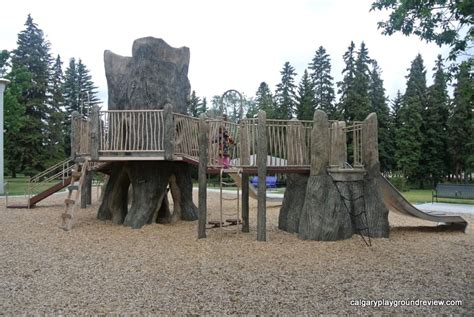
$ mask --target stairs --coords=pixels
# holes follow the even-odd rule
[[[80,203],[80,199],[81,189],[85,181],[86,176],[88,167],[88,162],[86,159],[82,165],[76,164],[75,168],[71,174],[70,181],[68,188],[68,195],[65,201],[65,212],[61,216],[62,221],[61,228],[67,231],[71,230],[74,220],[74,215],[77,208]]]

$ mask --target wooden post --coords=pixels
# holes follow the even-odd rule
[[[249,175],[243,172],[241,176],[242,196],[242,232],[249,232]],[[240,142],[241,148],[240,161],[240,165],[243,166],[250,165],[250,151],[249,144],[247,126],[245,118],[240,124]]]
[[[198,220],[198,239],[206,238],[207,209],[207,175],[208,153],[209,129],[208,124],[206,121],[206,116],[203,114],[201,114],[199,124],[199,135],[198,139],[199,149],[199,165],[198,170],[199,192],[199,198],[198,207],[199,211]]]
[[[345,130],[346,124],[344,121],[339,121],[331,123],[330,146],[330,158],[329,163],[330,167],[335,168],[344,168],[344,165],[347,160],[347,149],[346,134]]]
[[[174,149],[175,129],[172,106],[168,103],[164,108],[164,156],[165,160],[173,160]]]
[[[99,139],[100,135],[99,130],[99,107],[97,106],[93,106],[91,113],[90,120],[91,133],[90,131],[91,139],[91,143],[90,150],[91,160],[96,162],[99,158]]]
[[[92,185],[95,172],[90,171],[86,176],[87,176],[86,180],[87,186],[87,196],[86,201],[87,205],[91,205],[92,203]]]
[[[266,119],[266,115],[265,111],[259,111],[258,116],[258,121],[257,132],[258,136],[257,143],[257,160],[258,182],[258,194],[257,217],[257,241],[266,241],[266,184],[267,162],[267,142]]]
[[[80,138],[80,131],[76,131],[76,121],[80,119],[81,116],[80,116],[79,112],[75,111],[74,111],[71,116],[71,137],[70,135],[71,143],[71,151],[70,156],[71,160],[75,160],[78,147],[78,143]]]
[[[314,176],[323,175],[327,175],[327,169],[329,162],[329,146],[330,148],[329,139],[329,124],[327,116],[325,112],[316,109],[314,116],[314,121],[311,138],[312,142],[311,149],[311,162],[310,175]]]
[[[364,121],[362,133],[362,162],[370,177],[371,176],[377,176],[380,171],[379,157],[378,146],[378,122],[376,113],[370,113]]]

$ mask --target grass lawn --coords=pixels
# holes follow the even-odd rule
[[[19,195],[23,195],[27,193],[28,189],[28,183],[29,177],[20,176],[16,178],[8,178],[10,177],[5,178],[5,182],[7,183],[6,188],[6,190],[10,196]],[[38,189],[36,192],[37,193],[42,190],[46,189],[59,182],[59,180],[55,182],[50,182],[43,184]]]
[[[406,199],[412,203],[424,203],[431,202],[432,200],[432,190],[428,189],[420,190],[422,189],[413,189],[411,190],[406,192],[402,192],[402,194]],[[464,199],[438,198],[438,202],[449,203],[471,204],[474,205],[474,200]]]

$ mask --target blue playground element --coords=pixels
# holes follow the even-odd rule
[[[277,177],[275,176],[266,176],[266,184],[267,188],[276,188],[277,186]],[[251,178],[251,184],[255,187],[259,186],[258,185],[258,176],[255,176]]]

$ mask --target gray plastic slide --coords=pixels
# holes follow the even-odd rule
[[[437,212],[421,211],[405,199],[402,195],[384,176],[380,175],[378,181],[384,199],[384,203],[390,211],[422,219],[439,223],[443,223],[455,229],[465,231],[468,223],[460,216],[452,216]]]

